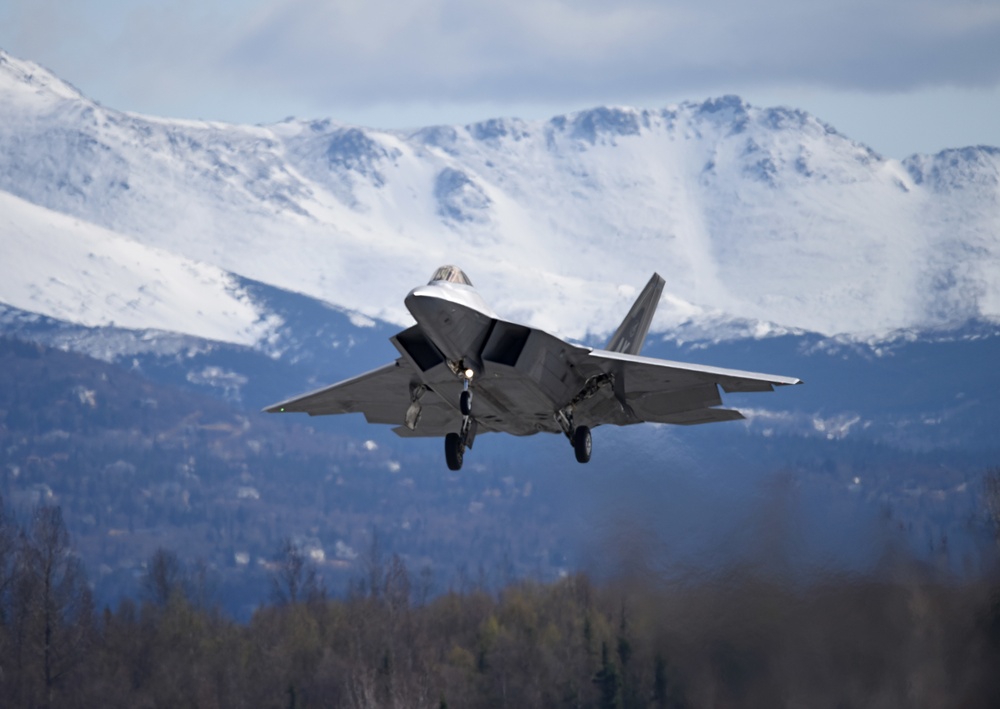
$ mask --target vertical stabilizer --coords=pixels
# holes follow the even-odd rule
[[[654,273],[625,318],[606,346],[606,350],[620,353],[638,355],[642,347],[661,296],[665,282],[663,278]]]

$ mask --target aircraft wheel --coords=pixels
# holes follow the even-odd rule
[[[472,407],[472,392],[468,390],[464,390],[461,394],[460,401],[460,409],[463,416],[467,416],[471,415]]]
[[[446,461],[449,469],[455,471],[462,469],[464,453],[464,447],[461,437],[458,433],[448,433],[445,438],[445,447]]]
[[[574,430],[572,442],[577,461],[581,463],[586,463],[590,461],[592,450],[592,437],[589,427],[585,426],[579,426]]]

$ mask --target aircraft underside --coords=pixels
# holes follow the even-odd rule
[[[541,330],[503,320],[492,311],[460,270],[450,265],[437,270],[428,285],[414,288],[403,302],[418,323],[390,338],[401,356],[394,362],[347,380],[266,408],[270,412],[298,411],[316,415],[362,412],[370,423],[392,424],[396,433],[404,437],[443,437],[448,468],[461,469],[466,449],[471,449],[479,432],[501,432],[521,436],[544,432],[565,434],[579,462],[589,462],[592,451],[591,429],[602,424],[624,425],[647,422],[689,425],[742,419],[740,412],[721,407],[720,388],[727,392],[771,391],[775,385],[799,384],[799,379],[649,358],[639,355],[663,288],[663,280],[655,273],[604,350],[572,344]]]
[[[419,372],[420,383],[413,387],[415,395],[405,418],[405,430],[396,429],[403,436],[436,435],[445,421],[422,422],[427,397],[433,397],[456,411],[461,418],[453,423],[458,428],[445,434],[446,459],[450,469],[461,469],[465,449],[472,448],[478,433],[499,432],[522,436],[544,432],[565,434],[572,444],[578,461],[587,463],[591,458],[592,440],[589,426],[576,420],[575,410],[598,391],[588,392],[586,381],[573,374],[567,374],[566,361],[577,357],[573,346],[544,333],[500,320],[473,323],[479,327],[462,322],[463,314],[455,307],[448,319],[465,337],[436,338],[452,345],[452,355],[460,352],[471,353],[451,360],[418,325],[392,339],[404,358],[408,358]],[[480,320],[473,315],[468,320]]]

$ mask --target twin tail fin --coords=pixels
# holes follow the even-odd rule
[[[605,347],[606,350],[625,354],[638,355],[643,345],[660,299],[665,282],[658,274],[654,273],[625,318]]]

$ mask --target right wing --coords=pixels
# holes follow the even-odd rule
[[[399,359],[393,363],[318,390],[267,407],[263,410],[270,413],[303,412],[311,416],[352,413],[362,413],[369,423],[393,424],[397,426],[396,433],[402,436],[442,436],[451,431],[457,431],[461,425],[462,416],[454,406],[450,406],[429,388],[421,398],[421,414],[417,430],[413,431],[403,426],[406,412],[412,402],[412,390],[420,385],[420,379],[405,360]]]
[[[737,410],[718,408],[722,403],[719,388],[728,393],[772,391],[774,387],[801,384],[797,378],[664,360],[601,350],[591,350],[577,366],[584,372],[612,374],[614,388],[601,396],[596,396],[581,404],[580,418],[593,426],[602,423],[629,424],[643,421],[687,425],[743,419]]]

